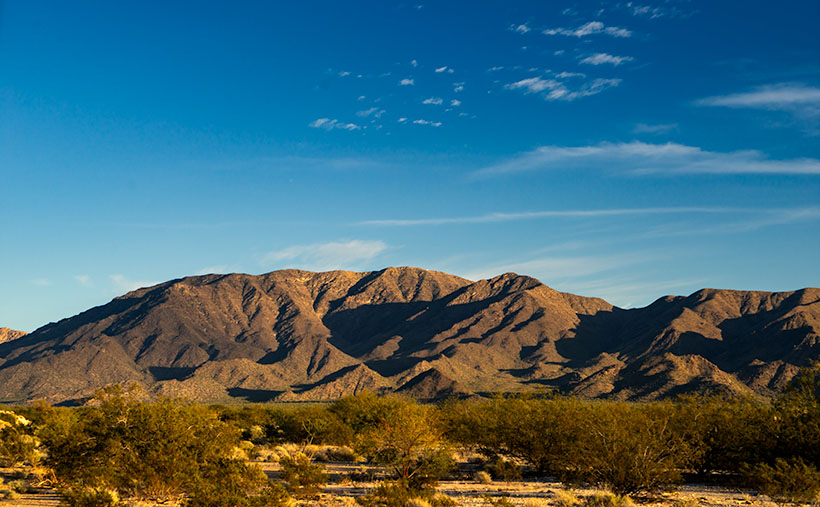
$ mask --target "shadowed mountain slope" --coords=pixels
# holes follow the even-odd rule
[[[509,273],[476,283],[452,275],[414,268],[389,268],[367,273],[284,270],[257,276],[240,274],[187,277],[131,292],[100,306],[0,345],[0,399],[25,401],[41,398],[58,403],[87,397],[97,388],[112,382],[139,381],[158,393],[206,401],[247,400],[251,401],[332,399],[364,390],[408,392],[422,398],[544,388],[557,388],[589,397],[649,399],[691,391],[772,394],[783,387],[801,365],[820,355],[820,289],[778,293],[705,289],[686,297],[665,297],[644,308],[623,311],[602,300],[558,292],[529,277]]]

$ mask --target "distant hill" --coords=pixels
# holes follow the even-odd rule
[[[640,309],[622,310],[602,300],[555,291],[533,278],[510,273],[475,282],[444,273],[404,267],[364,273],[285,270],[258,276],[239,274],[188,277],[133,291],[100,306],[0,345],[0,400],[23,401],[44,398],[54,403],[82,399],[109,382],[139,381],[157,393],[207,401],[248,400],[252,401],[332,399],[364,390],[405,392],[424,399],[552,387],[592,398],[643,400],[690,392],[773,395],[810,359],[820,357],[820,288],[781,293],[704,289],[687,297],[668,296]]]
[[[0,343],[9,341],[14,340],[27,334],[26,332],[13,330],[5,327],[0,327]]]

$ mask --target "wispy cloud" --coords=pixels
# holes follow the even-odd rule
[[[405,78],[399,81],[399,86],[412,86],[416,83],[414,83],[414,79],[409,78]]]
[[[261,260],[263,265],[277,267],[285,264],[306,269],[319,270],[350,268],[354,268],[377,257],[388,249],[388,245],[382,241],[366,240],[349,240],[306,245],[298,245],[270,252],[264,255]]]
[[[637,123],[633,129],[633,133],[639,134],[640,133],[657,134],[661,134],[670,132],[678,129],[678,124],[651,124]]]
[[[565,101],[572,101],[580,98],[598,94],[607,89],[617,86],[621,83],[621,79],[595,79],[572,88],[565,82],[554,79],[545,79],[538,77],[531,77],[505,85],[505,88],[512,90],[521,90],[527,93],[532,93],[539,94],[546,100],[552,101],[556,100]]]
[[[548,218],[588,218],[641,215],[707,214],[731,214],[760,212],[760,210],[745,208],[719,207],[649,207],[645,208],[584,209],[564,210],[543,210],[539,211],[506,213],[498,212],[475,216],[459,217],[448,217],[413,219],[391,219],[371,220],[359,222],[353,225],[374,226],[431,226],[442,225],[495,223]]]
[[[567,257],[545,256],[518,262],[493,265],[471,271],[462,275],[466,278],[473,280],[490,278],[508,272],[530,275],[549,285],[558,282],[578,279],[605,272],[626,266],[645,262],[652,259],[652,254],[632,252],[628,254],[597,256],[575,256]]]
[[[91,281],[91,279],[89,275],[78,275],[74,276],[74,278],[79,284],[85,287],[89,287],[93,285]]]
[[[485,176],[537,170],[577,169],[595,169],[606,168],[611,171],[635,174],[792,174],[820,175],[820,160],[809,158],[774,160],[756,150],[749,150],[730,152],[715,152],[675,143],[655,144],[634,141],[627,143],[601,143],[596,145],[572,147],[554,146],[544,146],[478,171],[474,174]]]
[[[423,104],[434,105],[440,105],[443,103],[443,99],[439,97],[429,97],[431,98],[424,99],[422,102]]]
[[[41,287],[51,286],[51,282],[49,279],[43,278],[38,278],[31,280],[31,284]]]
[[[454,99],[450,101],[450,106],[455,107],[457,107],[461,105],[463,103],[459,100]]]
[[[413,68],[418,67],[418,63],[416,59],[412,59],[410,63]]]
[[[131,280],[120,274],[114,274],[109,277],[118,292],[129,292],[141,288],[156,285],[161,282]]]
[[[614,276],[610,275],[589,280],[575,280],[562,285],[559,289],[587,296],[599,297],[621,308],[627,308],[646,305],[663,296],[677,294],[681,292],[690,293],[701,287],[709,281],[703,278],[685,278],[645,281],[632,276]]]
[[[377,107],[372,107],[366,110],[356,111],[356,115],[360,117],[368,117],[372,116],[376,118],[380,118],[386,111]]]
[[[687,18],[697,13],[697,11],[693,11],[685,12],[677,7],[673,6],[667,1],[664,6],[639,5],[633,2],[627,2],[624,5],[629,11],[634,16],[646,17],[650,19],[656,19],[666,17],[673,18],[678,17]]]
[[[611,64],[615,66],[621,65],[622,63],[632,61],[634,57],[624,56],[616,56],[605,53],[596,53],[580,60],[580,63],[585,64],[598,65],[607,64]]]
[[[697,101],[697,105],[737,108],[747,108],[786,111],[800,116],[813,117],[820,117],[820,88],[802,84],[786,83],[763,86],[747,92],[704,98]]]
[[[350,131],[359,130],[363,127],[353,123],[345,123],[336,119],[320,118],[309,124],[309,127],[316,128],[327,130],[341,129]]]
[[[571,36],[580,38],[585,37],[590,35],[603,34],[609,35],[615,37],[624,38],[632,36],[632,32],[626,29],[612,26],[607,27],[601,21],[592,21],[573,29],[561,28],[555,28],[547,29],[542,32],[546,35],[558,35]]]
[[[448,67],[449,66],[442,66],[444,67],[437,68],[435,69],[435,73],[445,73],[443,72],[450,73],[454,73],[454,70],[453,69]]]
[[[509,30],[524,34],[530,32],[531,30],[527,23],[522,24],[514,25],[510,25]]]
[[[453,83],[454,91],[455,92],[457,93],[463,91],[464,89],[464,82],[455,82],[457,83]]]
[[[216,265],[212,266],[204,267],[196,272],[197,275],[216,274],[225,273],[229,271],[228,265]]]
[[[418,120],[413,120],[412,124],[424,125],[429,126],[438,127],[442,126],[442,123],[440,122],[429,121],[424,119],[416,119]]]

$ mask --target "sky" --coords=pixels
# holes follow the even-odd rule
[[[820,1],[441,1],[427,2],[76,1],[0,0],[0,326],[29,331],[108,301],[135,288],[189,275],[236,272],[259,274],[282,268],[370,270],[410,265],[479,279],[510,272],[529,275],[558,290],[603,298],[621,307],[641,307],[666,294],[688,294],[704,287],[781,291],[820,284]]]

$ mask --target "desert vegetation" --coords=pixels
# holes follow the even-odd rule
[[[136,386],[103,388],[85,407],[57,408],[43,404],[0,410],[0,460],[16,474],[1,487],[8,498],[49,487],[60,493],[63,504],[78,506],[130,505],[137,501],[190,506],[271,506],[323,502],[322,491],[332,484],[363,484],[349,495],[365,507],[451,507],[464,503],[501,506],[524,505],[501,494],[467,497],[441,495],[440,481],[457,479],[489,487],[521,480],[561,482],[567,489],[541,498],[526,498],[526,505],[628,505],[634,501],[657,501],[687,480],[743,487],[780,505],[818,503],[820,479],[820,366],[805,369],[776,400],[698,396],[645,403],[583,400],[546,393],[448,401],[438,404],[420,404],[408,398],[363,393],[323,405],[204,406],[176,399],[151,399]],[[341,462],[351,465],[342,472],[329,474],[329,468]],[[572,488],[595,488],[596,494],[574,495]]]

